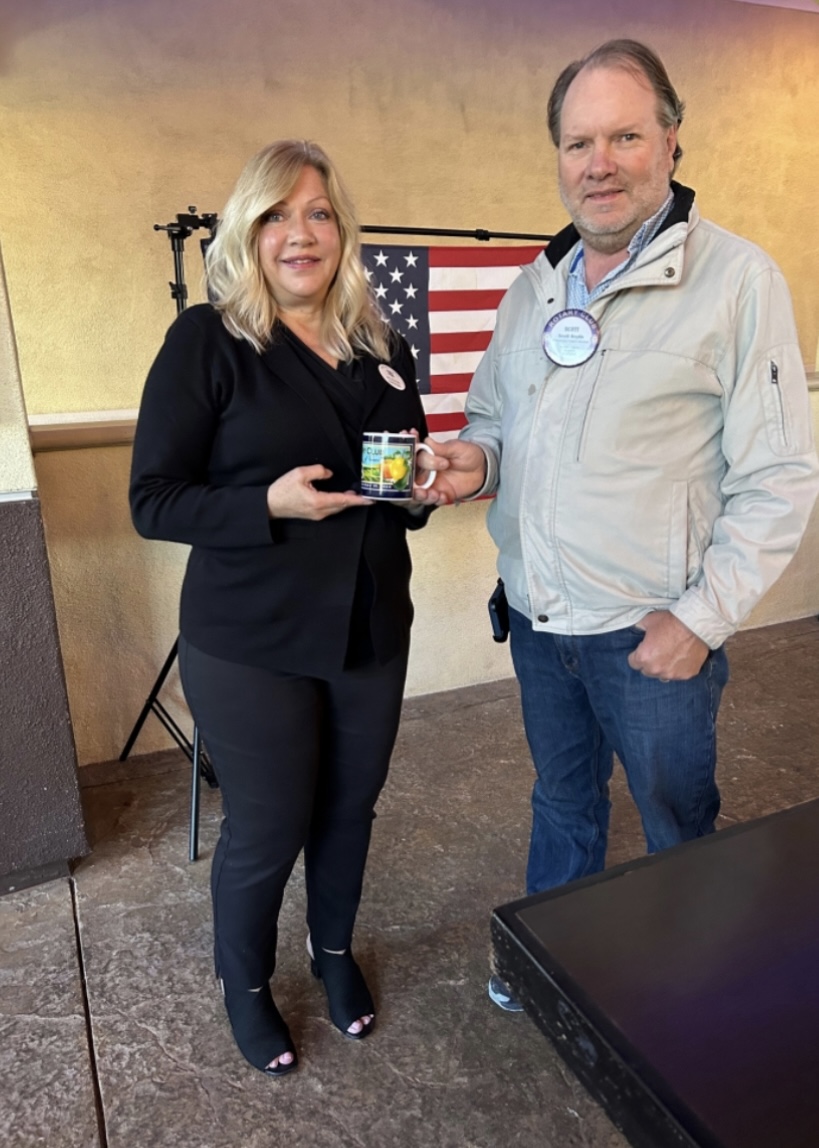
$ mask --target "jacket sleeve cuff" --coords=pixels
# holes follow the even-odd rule
[[[498,459],[494,451],[483,443],[472,439],[471,441],[480,447],[484,454],[486,461],[486,477],[482,486],[476,491],[461,501],[467,502],[472,501],[494,493],[498,486],[499,474],[499,468]]]
[[[736,631],[737,625],[728,621],[709,607],[695,589],[690,589],[670,608],[670,612],[676,616],[683,624],[712,649],[717,649]]]

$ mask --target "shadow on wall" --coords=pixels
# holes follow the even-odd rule
[[[528,36],[543,36],[545,45],[556,29],[576,31],[586,51],[610,35],[632,35],[635,24],[648,22],[658,28],[671,29],[685,21],[684,7],[679,0],[554,0],[546,7],[541,0],[505,0],[503,22]],[[130,10],[138,21],[162,19],[163,5],[155,0],[25,0],[0,0],[0,75],[12,72],[15,51],[20,41],[53,25],[67,24],[89,13],[97,13],[109,20],[113,9]],[[472,22],[485,23],[488,39],[497,31],[497,0],[424,0],[423,6],[456,19],[467,18]],[[186,24],[188,15],[197,21],[207,17],[207,9],[219,13],[223,6],[213,0],[182,0],[172,7],[165,6],[166,18],[177,27]],[[594,30],[604,15],[606,22],[605,34],[599,35]],[[277,8],[291,9],[295,20],[299,4],[278,4]],[[618,20],[623,26],[616,30]]]
[[[31,34],[55,24],[61,24],[77,16],[117,4],[122,7],[137,6],[141,0],[26,0],[25,4],[17,0],[0,0],[0,75],[12,71],[15,51],[19,43]]]

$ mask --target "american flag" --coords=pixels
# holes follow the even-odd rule
[[[532,262],[543,248],[538,246],[480,247],[365,245],[361,249],[370,285],[387,320],[407,341],[415,358],[418,382],[430,430],[439,440],[454,437],[465,424],[464,404],[470,380],[494,330],[497,305],[523,265]]]

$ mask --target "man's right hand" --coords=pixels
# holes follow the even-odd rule
[[[435,453],[418,452],[416,463],[417,471],[438,471],[433,485],[426,489],[414,487],[413,498],[419,502],[437,505],[453,504],[477,493],[486,481],[486,456],[482,448],[474,443],[458,439],[443,441],[427,438],[426,443]]]

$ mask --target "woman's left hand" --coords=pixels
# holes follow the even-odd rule
[[[269,486],[267,493],[268,510],[271,518],[299,518],[318,521],[352,507],[372,505],[372,501],[352,491],[342,492],[327,492],[318,490],[313,486],[314,482],[332,477],[332,471],[320,464],[295,468],[286,473]]]

